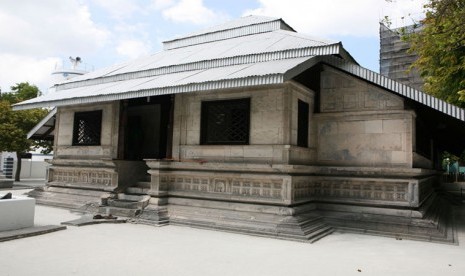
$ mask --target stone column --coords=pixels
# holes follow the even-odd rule
[[[171,161],[164,161],[156,159],[146,159],[145,162],[149,168],[148,172],[151,176],[150,189],[147,193],[152,197],[151,202],[156,205],[166,205],[168,200],[167,201],[168,193],[168,184],[166,172],[168,172]]]
[[[148,159],[144,160],[149,168],[148,172],[151,176],[150,189],[148,193],[151,197],[149,204],[141,213],[138,218],[138,221],[142,223],[157,225],[159,226],[169,224],[169,219],[167,207],[168,201],[168,186],[167,177],[165,173],[168,169],[170,161],[163,161],[155,159]]]

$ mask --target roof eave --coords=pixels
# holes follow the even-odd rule
[[[42,127],[54,117],[52,116],[55,116],[57,111],[56,108],[53,108],[37,125],[27,133],[27,139],[29,139]]]
[[[151,96],[174,94],[205,91],[221,89],[245,87],[254,86],[274,84],[279,84],[284,82],[284,74],[278,73],[260,76],[251,76],[243,78],[227,79],[198,83],[192,83],[183,85],[168,87],[164,87],[126,92],[112,94],[78,97],[65,99],[19,103],[12,106],[13,110],[22,110],[46,107],[53,107],[71,105],[87,104],[91,103],[104,102],[127,99]]]

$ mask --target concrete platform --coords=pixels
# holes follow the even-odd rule
[[[35,199],[24,196],[13,196],[12,198],[0,200],[0,232],[20,229],[25,228],[29,228],[34,226]],[[7,194],[0,193],[0,199]]]
[[[43,226],[31,227],[13,230],[4,231],[0,231],[0,242],[1,242],[28,237],[36,236],[45,234],[66,229],[66,226],[48,225],[47,226]]]
[[[459,245],[443,244],[338,232],[324,238],[316,243],[312,244],[185,227],[171,225],[163,227],[128,223],[114,224],[99,224],[82,227],[68,226],[68,230],[0,243],[0,266],[4,275],[149,275],[330,275],[465,275],[465,205],[454,207]],[[68,212],[68,210],[37,205],[35,225],[59,224],[65,221],[81,218],[81,214]]]
[[[17,228],[18,225],[22,227],[19,229],[7,229],[4,231],[0,231],[0,242],[8,241],[18,239],[40,235],[62,230],[66,230],[66,226],[59,225],[59,223],[56,225],[50,225],[49,226],[50,222],[54,223],[54,220],[50,221],[43,221],[43,220],[38,223],[34,221],[36,212],[35,213],[35,208],[33,205],[32,214],[32,218],[30,212],[30,211],[19,213],[26,216],[26,222],[21,224],[17,219],[8,217],[10,215],[4,216],[9,212],[7,212],[0,217],[2,219],[9,219],[6,224],[16,226],[12,228]],[[24,193],[31,190],[17,189],[13,188],[12,190],[6,190],[4,189],[0,191],[3,194],[8,192],[12,192],[13,197],[19,198],[23,198],[27,196]],[[33,201],[35,200],[26,197],[26,201]],[[41,183],[35,180],[32,182],[40,184]],[[11,208],[17,209],[18,207],[14,206]],[[43,214],[43,212],[39,214]]]

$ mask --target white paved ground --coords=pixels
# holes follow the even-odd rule
[[[463,219],[459,225],[460,246],[449,245],[343,233],[335,233],[313,244],[302,243],[184,227],[171,226],[159,227],[130,224],[106,224],[78,227],[68,226],[67,230],[0,243],[0,275],[268,275],[455,275],[465,275],[465,229]],[[36,225],[55,224],[80,217],[66,210],[36,205]],[[459,216],[465,216],[465,208],[461,207]]]

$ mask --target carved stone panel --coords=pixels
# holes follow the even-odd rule
[[[396,202],[409,203],[409,182],[390,182],[366,180],[344,180],[333,178],[335,179],[313,179],[309,177],[304,177],[299,179],[294,179],[293,190],[293,200],[298,201],[313,199],[321,199],[328,198],[335,199],[340,198],[342,202],[345,199],[361,201],[359,200],[390,202]]]
[[[161,182],[167,184],[169,191],[177,191],[207,194],[211,194],[249,198],[283,200],[284,198],[283,180],[254,179],[250,178],[230,177],[208,177],[192,175],[186,175],[180,174],[178,175],[172,174],[161,176]]]
[[[54,168],[49,171],[49,182],[57,182],[74,184],[81,183],[93,185],[113,186],[117,186],[116,179],[116,173],[107,171],[93,170],[82,168],[78,170],[70,169],[62,169]]]

